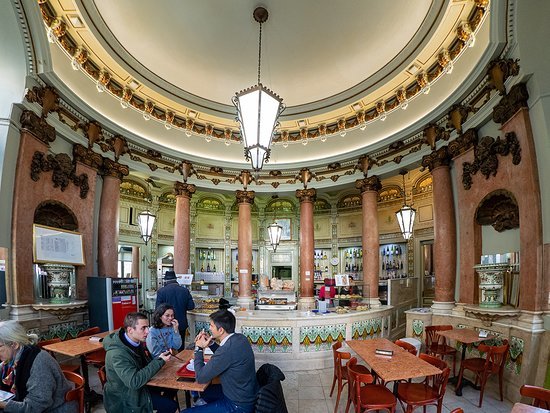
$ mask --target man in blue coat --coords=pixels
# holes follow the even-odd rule
[[[179,285],[174,271],[167,271],[164,276],[165,286],[159,289],[157,293],[156,306],[157,308],[160,304],[167,303],[174,307],[175,313],[175,317],[179,324],[179,330],[182,340],[182,345],[180,350],[183,350],[185,346],[185,334],[188,327],[187,315],[187,311],[195,308],[195,304],[189,291],[186,287]]]

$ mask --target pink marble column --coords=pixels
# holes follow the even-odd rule
[[[252,239],[251,216],[251,208],[254,201],[255,191],[237,190],[236,196],[239,207],[238,226],[238,265],[239,287],[238,302],[246,307],[252,305],[251,283],[252,281]]]
[[[313,303],[314,289],[314,235],[313,216],[314,202],[316,199],[316,189],[303,189],[296,191],[296,196],[300,202],[300,229],[299,233],[300,263],[300,300],[305,306],[309,306]]]
[[[132,246],[132,258],[131,277],[134,278],[138,278],[139,280],[140,270],[140,247],[136,246]]]
[[[190,200],[196,189],[195,185],[180,182],[176,182],[174,186],[174,191],[176,195],[176,208],[174,228],[174,271],[177,273],[188,273],[190,269]]]
[[[118,257],[119,214],[120,186],[123,176],[129,175],[128,167],[120,164],[109,159],[105,159],[103,167],[103,186],[101,195],[100,206],[98,232],[98,271],[100,277],[117,277]]]
[[[372,306],[379,306],[380,302],[378,294],[379,274],[379,235],[377,206],[378,192],[381,188],[381,184],[380,180],[377,176],[373,176],[356,181],[356,188],[360,189],[362,197],[362,238],[363,260],[363,294],[366,298],[368,290],[369,300]]]
[[[453,199],[452,182],[449,165],[451,160],[447,147],[443,147],[422,159],[423,165],[428,166],[433,178],[434,237],[434,260],[435,282],[435,296],[433,310],[440,312],[448,312],[454,307],[455,295],[457,253],[455,212]]]

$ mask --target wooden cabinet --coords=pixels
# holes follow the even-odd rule
[[[331,254],[331,249],[314,249],[314,283],[318,284],[322,284],[325,278],[329,278],[333,276],[332,271],[332,266],[330,262]]]

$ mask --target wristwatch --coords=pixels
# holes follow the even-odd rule
[[[195,352],[199,351],[203,351],[203,348],[199,347],[200,346],[195,346],[195,351],[194,349]]]

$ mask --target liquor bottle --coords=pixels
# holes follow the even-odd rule
[[[362,247],[359,251],[359,257],[362,258],[363,256],[363,252]]]
[[[383,256],[387,255],[385,253],[385,248],[382,248],[382,250],[381,255]]]
[[[385,271],[385,261],[383,261],[382,264],[382,271]]]
[[[210,265],[208,261],[206,271],[209,272],[211,271]]]
[[[328,266],[325,266],[324,269],[325,272],[328,273]]]
[[[326,252],[324,252],[323,257],[324,260],[328,259],[327,258]]]
[[[213,272],[216,272],[216,266],[214,263],[213,268]]]
[[[204,272],[204,265],[201,265],[201,270],[199,271]]]

